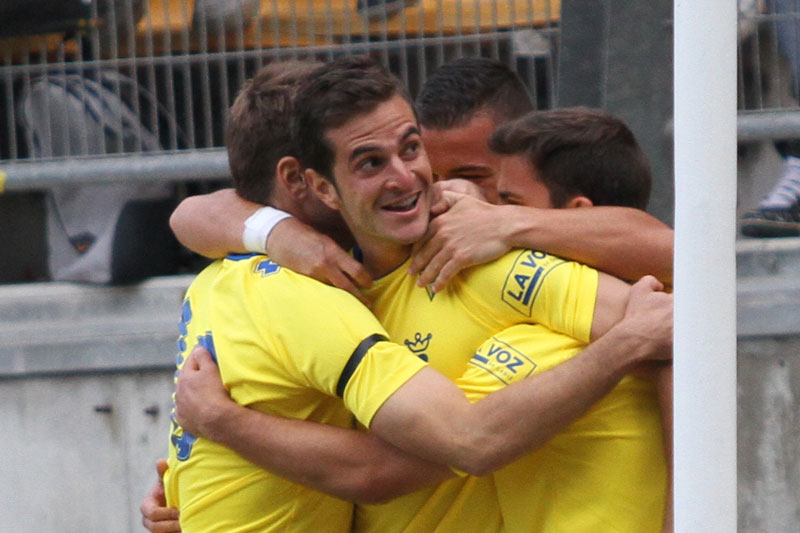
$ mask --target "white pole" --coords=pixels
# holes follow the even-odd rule
[[[736,291],[735,264],[736,140],[736,2],[729,0],[675,0],[674,76],[675,124],[675,317],[674,370],[675,382],[674,453],[675,475],[675,532],[734,533],[737,529],[736,456]]]

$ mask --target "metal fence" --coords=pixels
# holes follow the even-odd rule
[[[227,177],[227,166],[222,148],[225,113],[240,85],[266,62],[289,57],[326,60],[345,53],[372,53],[399,76],[414,95],[430,71],[448,60],[467,55],[499,57],[522,75],[540,108],[557,106],[561,20],[561,0],[7,0],[0,4],[0,174],[3,190],[43,189],[56,184],[143,180],[200,180]],[[741,140],[798,137],[800,114],[797,97],[800,44],[800,7],[787,0],[739,0],[739,135]]]
[[[560,9],[560,0],[226,0],[15,0],[0,9],[0,171],[5,173],[5,190],[45,188],[55,184],[164,179],[178,180],[219,178],[228,175],[222,148],[225,113],[241,84],[266,62],[284,58],[313,58],[325,61],[344,53],[372,53],[401,78],[414,95],[429,72],[444,62],[464,55],[482,55],[502,59],[523,76],[540,108],[554,105]]]
[[[800,108],[798,104],[798,90],[800,86],[800,2],[793,0],[739,0],[738,78],[739,140],[794,138],[800,137]]]

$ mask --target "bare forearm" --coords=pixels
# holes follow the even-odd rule
[[[170,217],[170,225],[180,243],[201,255],[211,258],[219,258],[231,253],[247,253],[242,242],[242,236],[245,220],[261,206],[238,197],[232,189],[226,189],[209,194],[189,197],[182,201]]]
[[[227,413],[220,418],[209,438],[230,448],[258,466],[275,474],[302,485],[327,493],[345,500],[361,503],[381,503],[446,479],[453,474],[447,467],[433,464],[401,451],[372,434],[313,422],[281,418],[230,403]]]
[[[645,212],[636,209],[616,207],[598,207],[567,209],[540,209],[507,206],[511,210],[509,219],[515,228],[509,238],[511,246],[541,250],[586,264],[624,279],[637,279],[649,273],[669,285],[672,281],[673,230]]]

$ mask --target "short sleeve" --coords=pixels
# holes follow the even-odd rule
[[[468,270],[464,285],[464,297],[469,299],[478,313],[482,313],[501,328],[520,323],[541,324],[555,331],[585,342],[589,341],[597,293],[598,281],[597,271],[584,265],[541,252],[530,250],[516,250],[488,265]]]
[[[540,325],[517,325],[506,329],[488,339],[478,348],[468,364],[465,373],[455,381],[457,386],[463,390],[469,400],[474,402],[508,385],[557,366],[578,353],[584,348],[585,344],[568,336],[556,333]]]
[[[341,397],[359,420],[367,426],[377,408],[395,391],[391,387],[401,385],[423,365],[403,347],[387,342],[388,334],[368,309],[350,294],[278,266],[263,256],[234,267],[219,279],[214,291],[218,299],[215,306],[215,337],[223,378],[230,387],[235,400],[244,405],[273,400],[276,390],[283,390],[283,397],[302,396],[304,390],[315,390],[325,395]]]

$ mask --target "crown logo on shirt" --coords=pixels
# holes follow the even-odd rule
[[[406,339],[404,342],[407,347],[414,353],[418,353],[426,351],[432,338],[432,333],[428,333],[426,337],[423,338],[421,333],[417,332],[415,336],[413,341]]]
[[[428,333],[424,338],[421,333],[417,332],[414,337],[413,341],[408,339],[404,340],[405,345],[415,354],[421,359],[425,361],[429,360],[428,356],[425,352],[428,348],[432,337],[432,333]]]

